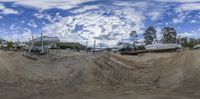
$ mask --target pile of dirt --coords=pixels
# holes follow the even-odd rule
[[[140,62],[124,58],[124,56],[122,56],[114,54],[108,54],[108,53],[98,58],[96,62],[101,69],[101,73],[104,77],[103,81],[107,81],[110,86],[114,86],[118,85],[129,90],[132,88],[134,88],[130,90],[137,90],[137,92],[142,89],[143,93],[149,93],[152,95],[150,92],[154,91],[156,92],[152,94],[158,94],[163,91],[167,91],[165,93],[166,96],[170,96],[169,93],[177,95],[175,94],[181,93],[178,95],[187,96],[190,92],[190,96],[199,97],[200,97],[200,94],[196,93],[200,92],[200,88],[195,87],[196,85],[197,87],[200,82],[200,78],[199,80],[200,72],[200,55],[199,51],[184,51],[182,52],[173,54],[170,56],[154,59],[153,57],[152,59]]]
[[[9,89],[10,87],[14,88],[11,91],[12,94],[14,90],[15,95],[23,96],[23,95],[19,95],[21,91],[21,90],[25,90],[23,92],[24,96],[35,94],[39,94],[39,93],[44,91],[45,90],[53,90],[59,88],[57,89],[64,87],[71,87],[70,91],[71,90],[75,90],[75,87],[81,83],[84,79],[84,73],[87,61],[86,63],[85,61],[85,57],[80,55],[59,56],[55,56],[47,58],[43,56],[37,56],[38,60],[32,60],[23,56],[23,53],[19,52],[1,52],[0,55],[0,86],[6,86],[4,87],[6,88],[1,87],[0,92],[1,93],[2,92],[2,96],[0,93],[0,97],[4,96],[5,97],[10,97],[9,92],[3,92],[3,91]]]
[[[114,96],[131,97],[139,95],[158,95],[162,93],[163,97],[167,97],[171,95],[175,96],[180,95],[188,95],[191,97],[200,97],[200,88],[196,87],[200,82],[200,65],[200,51],[183,51],[183,52],[167,55],[167,57],[149,58],[146,60],[138,61],[126,58],[128,57],[112,53],[106,53],[93,56],[86,54],[81,54],[77,53],[68,55],[68,54],[65,55],[61,53],[61,55],[53,55],[47,58],[43,56],[37,56],[38,60],[32,60],[22,56],[23,52],[1,52],[0,55],[0,97],[10,97],[9,95],[12,93],[13,97],[26,97],[36,99],[36,95],[39,98],[47,96],[52,96],[61,97],[75,96],[86,97],[97,96],[102,97],[107,95]],[[4,91],[9,89],[12,88],[12,92]],[[144,56],[138,56],[137,59],[145,57],[145,53]],[[148,56],[151,54],[147,54]],[[73,98],[76,99],[77,97]]]

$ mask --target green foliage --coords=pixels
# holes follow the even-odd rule
[[[131,33],[129,34],[131,38],[134,38],[138,36],[136,31],[131,31]]]
[[[149,26],[151,27],[148,27],[144,34],[145,44],[148,45],[152,44],[157,38],[156,35],[156,31],[154,27],[153,26]]]
[[[178,37],[177,39],[177,43],[181,44],[183,48],[184,47],[188,47],[188,38],[186,37]]]
[[[124,47],[124,48],[119,49],[119,51],[132,51],[132,48],[128,47]]]
[[[7,45],[8,50],[9,49],[13,48],[13,42],[8,42]]]
[[[162,41],[164,43],[176,43],[176,38],[177,34],[175,29],[173,28],[168,27],[164,27],[164,29],[162,31],[163,36]]]
[[[69,42],[61,42],[56,45],[61,49],[68,49],[66,48],[77,50],[82,50],[86,49],[86,46],[83,45],[79,43]]]
[[[194,38],[190,38],[188,43],[188,47],[191,48],[193,48],[196,44],[196,40]]]
[[[147,49],[143,46],[139,46],[138,45],[137,50],[145,50]]]
[[[192,38],[182,37],[178,37],[177,39],[177,43],[181,44],[183,46],[181,47],[189,48],[190,48],[190,49],[194,47],[195,45],[200,44],[199,39]]]

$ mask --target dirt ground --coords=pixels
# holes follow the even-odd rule
[[[118,54],[110,53],[99,53],[95,55],[88,54],[84,52],[72,52],[61,50],[63,51],[51,51],[50,55],[45,56],[32,55],[39,60],[34,60],[24,57],[22,52],[0,51],[0,99],[200,99],[200,51],[184,51],[177,53],[148,53],[135,56],[122,56]]]

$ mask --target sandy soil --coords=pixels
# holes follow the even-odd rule
[[[32,55],[39,60],[32,60],[22,56],[23,52],[10,52],[0,51],[0,99],[200,99],[200,86],[198,86],[200,82],[200,51],[185,51],[178,53],[148,53],[137,56],[123,56],[111,53],[103,53],[92,55],[82,52],[81,53],[64,51],[54,51],[48,56]]]

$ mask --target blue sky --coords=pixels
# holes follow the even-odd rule
[[[167,26],[175,28],[179,36],[196,37],[200,37],[200,0],[0,0],[0,38],[5,38],[3,39],[9,40],[18,41],[16,40],[26,41],[33,36],[35,37],[39,37],[39,35],[42,31],[45,35],[59,37],[62,41],[77,42],[81,42],[83,43],[87,41],[93,42],[94,38],[98,38],[98,43],[104,43],[108,45],[113,45],[120,41],[122,37],[127,38],[132,30],[136,30],[139,35],[142,35],[148,26],[154,26],[157,31],[157,37],[161,39],[161,31],[163,27]]]

